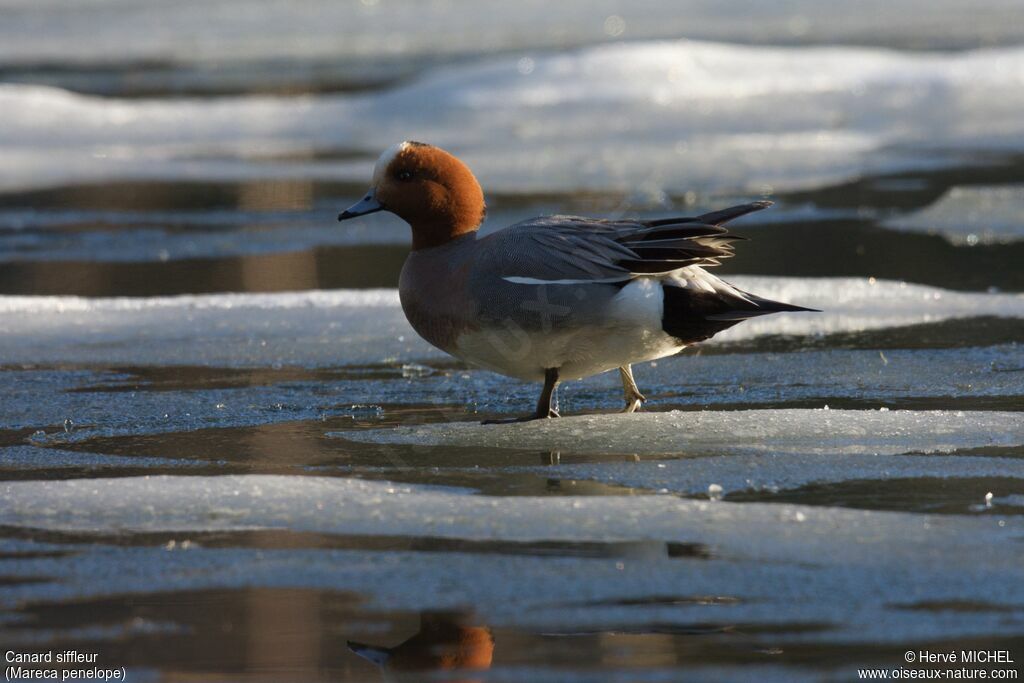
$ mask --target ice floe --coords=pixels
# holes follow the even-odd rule
[[[0,470],[28,470],[43,471],[55,469],[84,468],[113,468],[188,467],[199,463],[193,461],[183,461],[178,459],[143,457],[138,456],[130,457],[69,451],[51,448],[27,446],[0,447]]]
[[[955,245],[1002,244],[1024,240],[1024,185],[1005,185],[1001,186],[959,186],[951,188],[939,200],[925,208],[910,214],[889,219],[884,224],[889,227],[907,231],[941,235]]]
[[[45,363],[64,362],[138,364],[245,365],[266,364],[331,365],[442,358],[443,354],[419,339],[406,322],[395,290],[340,290],[269,294],[226,294],[168,297],[95,299],[66,296],[0,296],[0,363]],[[738,276],[727,278],[740,287],[766,297],[821,309],[823,313],[781,314],[748,321],[717,336],[716,341],[734,341],[766,335],[816,335],[878,329],[977,316],[1024,317],[1024,295],[956,292],[927,286],[859,278],[831,278],[813,279]]]
[[[167,383],[167,371],[79,370],[48,367],[8,368],[3,372],[5,401],[0,401],[0,429],[32,430],[31,443],[46,446],[50,466],[62,458],[50,448],[99,436],[118,436],[247,426],[342,417],[389,420],[392,408],[435,405],[440,414],[454,404],[464,420],[464,405],[485,414],[516,414],[534,403],[538,386],[488,372],[396,363],[388,366],[334,370],[209,368],[183,371],[184,377]],[[657,411],[685,407],[801,407],[864,408],[895,407],[931,409],[941,404],[972,409],[1015,409],[1024,397],[1024,376],[1018,345],[1004,345],[946,349],[833,349],[795,353],[690,354],[634,367],[634,372],[649,401],[646,408]],[[566,415],[618,408],[621,386],[614,371],[560,387],[560,406]]]
[[[889,480],[999,478],[1020,480],[1024,486],[1024,462],[1017,458],[970,456],[916,455],[893,456],[864,453],[857,454],[841,451],[836,453],[798,454],[765,452],[754,455],[735,455],[727,457],[687,457],[654,461],[642,459],[633,463],[612,462],[597,464],[561,464],[555,469],[548,467],[531,469],[539,474],[571,480],[587,480],[659,492],[692,495],[707,494],[709,499],[721,499],[737,493],[775,493],[816,484],[841,484],[851,482],[877,482]],[[1021,496],[1004,496],[993,503],[1008,511],[1019,508]],[[959,511],[966,514],[970,508],[965,506]],[[914,484],[907,483],[908,495]]]
[[[286,549],[204,548],[200,542],[119,547],[77,545],[73,556],[5,559],[6,576],[47,576],[47,581],[12,585],[0,600],[6,604],[141,592],[259,586],[353,591],[369,597],[375,609],[440,609],[473,606],[484,621],[547,630],[625,629],[660,624],[757,624],[772,641],[860,642],[996,634],[1005,636],[1024,631],[1019,518],[916,515],[782,505],[681,500],[672,496],[493,498],[379,482],[337,479],[247,475],[10,482],[0,485],[0,525],[76,533],[162,533],[180,541],[198,533],[277,529],[338,535],[339,540],[357,537],[421,540],[421,551],[327,550],[298,546]],[[531,542],[592,543],[589,557],[540,556],[529,551]],[[923,620],[917,606],[969,603],[980,606],[969,612],[934,610]],[[430,539],[461,539],[462,551],[431,551]],[[730,596],[725,605],[685,597]],[[672,554],[673,543],[695,550],[688,555]],[[1000,609],[984,609],[998,594]]]
[[[871,518],[856,512],[830,526],[783,521],[772,512],[772,521],[753,526],[763,533],[759,548],[791,533],[814,536],[807,547],[784,543],[791,556],[761,560],[755,549],[742,562],[731,558],[687,561],[670,557],[666,544],[647,540],[628,547],[609,544],[606,558],[538,557],[511,547],[498,554],[463,552],[376,552],[290,548],[286,550],[207,549],[195,544],[184,550],[150,547],[74,546],[75,553],[66,557],[5,561],[8,576],[46,576],[48,581],[13,585],[4,591],[3,602],[48,602],[178,591],[262,587],[355,592],[366,597],[372,610],[426,610],[474,608],[477,618],[493,626],[515,626],[552,634],[661,629],[726,628],[742,625],[752,639],[773,643],[886,643],[905,639],[921,642],[967,636],[1012,638],[1024,631],[1019,605],[1024,597],[1020,577],[994,549],[1013,544],[1009,533],[991,532],[997,522],[928,528],[924,523],[855,527]],[[898,551],[902,540],[918,536],[963,547],[908,558]],[[732,523],[723,523],[723,536],[742,546],[751,535],[731,536]],[[898,567],[884,559],[891,549],[907,563]],[[702,601],[700,596],[725,596],[727,601]],[[831,531],[844,525],[848,531],[829,538]],[[10,629],[7,641],[24,634]],[[975,605],[973,610],[959,610],[957,605]]]
[[[317,203],[312,209],[291,211],[215,210],[189,211],[106,211],[87,209],[68,210],[0,208],[0,262],[61,261],[147,262],[293,252],[321,247],[355,247],[371,245],[396,245],[406,248],[410,241],[410,227],[392,214],[380,213],[338,226],[336,219],[339,207],[355,202],[355,197]],[[533,217],[569,211],[563,204],[531,201],[489,205],[487,219],[480,232],[484,235]],[[821,209],[807,204],[777,207],[744,220],[744,227],[857,217],[856,211]],[[641,207],[628,213],[635,218],[660,218],[681,213],[696,214],[721,208],[724,199],[678,209],[647,210]]]
[[[490,192],[521,193],[617,192],[656,202],[685,193],[757,192],[821,186],[869,173],[961,163],[959,152],[982,149],[1021,151],[1024,49],[1005,48],[956,53],[902,53],[872,48],[758,47],[676,40],[626,42],[529,57],[529,70],[516,54],[434,69],[412,83],[375,93],[284,98],[246,96],[211,100],[121,100],[91,97],[39,85],[0,84],[0,107],[7,113],[0,137],[2,188],[8,190],[112,179],[328,179],[366,183],[375,155],[399,139],[420,139],[446,146],[464,157]],[[338,159],[308,160],[310,150],[357,150]]]
[[[919,554],[955,553],[935,546],[933,535],[964,534],[963,545],[954,551],[969,557],[968,547],[1022,538],[1020,525],[1015,519],[944,517],[769,504],[685,500],[669,496],[536,497],[478,497],[459,490],[352,479],[263,475],[227,475],[214,477],[160,476],[54,481],[16,481],[0,483],[0,524],[78,532],[186,532],[242,530],[286,527],[294,531],[357,535],[412,536],[476,540],[601,542],[647,540],[701,543],[712,547],[719,557],[777,559],[812,556],[824,546],[837,546],[827,562],[891,566]],[[1019,552],[988,558],[987,566],[1013,568]],[[866,557],[863,548],[879,546],[890,551],[887,557]]]
[[[1020,42],[1024,31],[1005,16],[1017,7],[1012,0],[980,0],[967,6],[957,0],[867,1],[855,6],[824,7],[813,0],[786,0],[762,6],[731,0],[713,3],[687,3],[685,13],[672,0],[645,0],[627,3],[610,0],[570,0],[553,4],[542,0],[521,0],[513,7],[492,7],[468,0],[427,4],[411,13],[406,5],[368,1],[350,7],[327,0],[311,0],[298,5],[264,4],[256,15],[244,0],[190,0],[169,5],[141,0],[64,5],[42,0],[4,0],[5,21],[0,28],[0,60],[12,64],[47,62],[141,66],[154,62],[214,65],[222,71],[236,63],[253,70],[266,60],[326,60],[343,63],[361,59],[356,65],[371,70],[373,60],[435,58],[440,54],[530,51],[621,38],[633,39],[676,35],[766,43],[839,42],[961,48],[984,42]],[[197,80],[216,78],[219,72],[194,75]],[[48,21],[56,6],[60,6],[60,21]],[[735,21],[741,11],[745,21]]]
[[[430,424],[334,434],[345,439],[378,443],[503,448],[574,453],[578,452],[697,455],[723,455],[776,453],[854,455],[949,452],[958,449],[982,447],[1017,446],[1024,444],[1024,421],[1020,413],[975,411],[828,410],[808,409],[725,411],[677,411],[654,413],[573,416],[556,420],[498,425],[484,425],[469,422]]]

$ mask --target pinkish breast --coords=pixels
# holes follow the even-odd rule
[[[449,353],[453,352],[456,341],[460,335],[474,328],[475,300],[469,295],[467,285],[470,262],[465,256],[463,248],[454,249],[451,244],[439,247],[411,252],[405,262],[400,276],[399,291],[402,308],[409,322],[419,335],[433,345]]]

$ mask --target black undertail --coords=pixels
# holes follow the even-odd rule
[[[628,268],[633,274],[658,274],[672,272],[690,266],[706,267],[718,265],[720,260],[733,256],[733,241],[745,239],[732,234],[723,226],[731,220],[772,206],[771,201],[758,201],[692,217],[669,218],[642,222],[642,228],[617,240],[636,254],[636,258],[619,260],[618,265]],[[694,281],[680,280],[678,285],[669,280],[662,282],[664,292],[662,326],[664,331],[686,344],[702,341],[749,318],[777,312],[812,311],[816,310],[770,300],[741,291],[716,278],[693,273]]]
[[[683,345],[703,341],[747,319],[778,312],[816,311],[816,310],[766,299],[737,290],[743,296],[738,296],[726,290],[711,292],[697,291],[692,287],[682,287],[664,283],[662,329],[668,334],[678,339]]]

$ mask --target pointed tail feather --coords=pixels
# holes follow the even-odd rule
[[[745,296],[759,307],[761,313],[790,312],[823,312],[819,309],[815,309],[772,300],[748,293],[744,292]]]
[[[686,344],[702,341],[745,320],[767,314],[782,312],[821,312],[813,309],[775,301],[744,292],[704,272],[700,272],[691,286],[663,285],[664,298],[663,303],[662,330]]]
[[[713,313],[705,316],[707,320],[722,321],[740,321],[764,315],[782,312],[822,312],[821,310],[804,307],[772,300],[743,292],[744,296],[758,307],[754,308],[739,308],[718,313]]]
[[[773,201],[763,200],[730,207],[698,216],[696,220],[701,223],[716,226],[720,226],[730,221],[750,213],[762,210],[773,205]]]

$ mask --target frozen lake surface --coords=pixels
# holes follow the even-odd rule
[[[979,244],[1008,244],[1024,240],[1024,186],[1018,185],[989,187],[955,187],[945,193],[936,203],[914,213],[892,219],[889,225],[893,228],[941,235],[954,244],[972,246]]]
[[[435,668],[454,642],[468,643],[463,656],[495,681],[848,680],[866,666],[900,667],[907,649],[1006,649],[1024,658],[1024,117],[1024,30],[1011,0],[870,2],[841,7],[800,0],[765,3],[525,2],[501,12],[474,2],[263,3],[121,0],[67,5],[54,1],[0,0],[0,395],[0,642],[17,648],[93,650],[137,680],[381,680],[382,671],[347,648],[347,640],[395,648],[390,669]],[[473,165],[488,193],[487,232],[538,214],[669,217],[768,195],[777,206],[735,223],[739,254],[719,269],[726,280],[761,295],[823,310],[750,320],[675,357],[635,366],[646,409],[624,416],[615,372],[562,385],[560,421],[484,426],[479,421],[526,413],[540,388],[462,365],[419,340],[403,317],[395,288],[409,228],[384,213],[339,227],[334,216],[362,193],[379,150],[406,137],[449,146]]]

